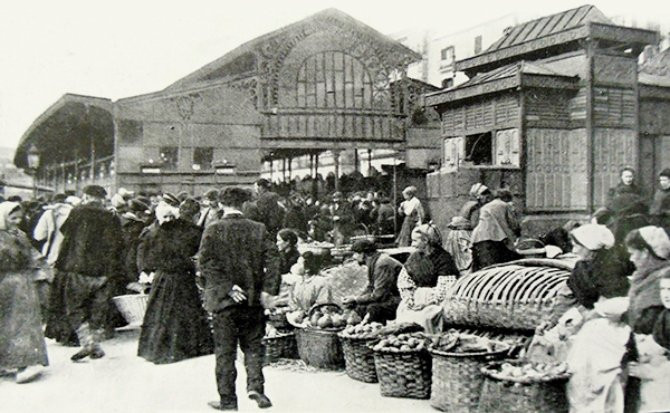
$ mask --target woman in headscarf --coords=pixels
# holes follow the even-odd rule
[[[34,249],[26,235],[17,228],[24,215],[19,203],[3,201],[0,205],[0,371],[16,371],[16,383],[24,383],[32,380],[40,375],[43,367],[48,365],[48,361],[45,342],[42,331],[39,301],[33,280],[36,268],[47,268],[38,251]]]
[[[502,188],[496,192],[496,198],[485,204],[480,208],[478,224],[474,229],[472,235],[472,255],[473,261],[472,268],[473,272],[488,266],[521,258],[514,249],[514,245],[520,233],[521,229],[512,205],[501,198],[511,197],[509,190]]]
[[[409,186],[404,189],[402,193],[404,200],[399,206],[398,211],[404,218],[397,241],[399,247],[411,246],[411,233],[414,228],[422,223],[425,217],[425,213],[420,201],[416,196],[417,189],[413,186]]]
[[[324,263],[325,256],[315,254],[310,251],[305,251],[300,257],[292,271],[292,279],[293,287],[289,293],[289,300],[288,304],[292,311],[297,311],[305,315],[314,304],[321,304],[330,303],[334,302],[331,288],[326,277],[319,275]]]
[[[414,322],[423,326],[427,332],[434,333],[442,332],[443,327],[442,308],[440,304],[445,297],[448,287],[459,277],[459,271],[450,254],[442,248],[442,238],[438,228],[430,223],[416,227],[412,233],[412,246],[416,248],[406,261],[403,268],[398,276],[398,287],[401,297],[401,302],[397,308],[396,320],[401,321]]]
[[[155,273],[139,340],[138,355],[156,364],[165,364],[213,353],[213,342],[205,311],[202,306],[195,278],[195,266],[193,258],[198,252],[202,233],[202,229],[192,221],[179,219],[179,200],[167,193],[157,208],[157,219],[159,224],[155,229],[144,235],[141,241],[144,251],[143,260],[140,264],[140,270],[146,273]]]
[[[628,294],[629,304],[625,319],[635,335],[635,339],[631,346],[629,357],[631,361],[639,361],[644,354],[645,342],[654,331],[655,325],[665,309],[661,300],[660,289],[660,281],[670,270],[670,239],[667,234],[662,228],[654,226],[647,226],[632,231],[625,237],[625,244],[630,255],[630,259],[636,268],[632,276],[630,289]],[[640,379],[633,377],[629,377],[626,392],[626,405],[627,411],[637,411],[641,402],[640,391]],[[649,400],[644,400],[642,404],[649,402]],[[667,410],[668,406],[661,410]]]

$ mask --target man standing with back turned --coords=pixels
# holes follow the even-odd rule
[[[61,248],[55,267],[64,273],[64,299],[68,322],[77,333],[82,349],[70,358],[75,361],[88,357],[94,359],[101,358],[105,354],[99,345],[110,307],[110,298],[111,277],[119,277],[122,273],[122,257],[123,245],[120,220],[117,215],[105,209],[104,202],[106,195],[105,189],[97,185],[90,185],[84,188],[82,204],[74,207],[60,229],[64,237]]]
[[[236,371],[235,364],[238,342],[243,353],[247,375],[247,391],[249,398],[257,402],[259,407],[266,408],[273,406],[264,392],[264,379],[262,371],[263,352],[261,343],[265,330],[264,310],[261,301],[268,303],[271,279],[266,276],[266,266],[274,244],[269,240],[266,228],[263,224],[245,218],[241,211],[243,203],[248,199],[248,192],[240,188],[226,188],[220,199],[224,209],[223,218],[206,228],[202,240],[199,253],[200,270],[205,282],[204,293],[205,308],[213,314],[213,330],[215,342],[216,376],[220,401],[210,402],[210,406],[218,410],[237,410],[237,398],[235,390]]]

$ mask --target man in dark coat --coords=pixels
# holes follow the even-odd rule
[[[344,297],[343,304],[347,307],[353,308],[362,317],[369,313],[369,321],[384,322],[395,318],[397,308],[401,300],[397,286],[397,279],[403,264],[386,254],[379,252],[373,242],[365,239],[356,241],[352,246],[355,260],[361,265],[366,264],[368,268],[368,285],[364,293],[358,296]]]
[[[235,362],[238,342],[245,356],[245,365],[247,373],[247,390],[249,398],[255,400],[262,409],[272,405],[264,391],[264,379],[262,371],[263,351],[261,343],[265,330],[264,310],[261,301],[266,302],[272,282],[266,271],[275,249],[264,224],[245,218],[241,210],[249,194],[241,188],[227,188],[223,193],[220,200],[224,207],[223,218],[205,229],[199,251],[199,264],[204,283],[204,304],[206,309],[213,314],[213,329],[215,344],[217,383],[220,401],[209,403],[211,407],[220,410],[237,410],[237,398],[235,390],[236,369]]]
[[[245,209],[246,216],[250,219],[264,224],[269,235],[273,240],[277,233],[282,227],[284,216],[284,209],[279,204],[279,195],[271,190],[271,185],[268,180],[261,178],[254,184],[258,195],[257,199],[255,203],[250,203]]]
[[[60,229],[64,237],[63,242],[55,267],[65,274],[65,304],[68,321],[76,331],[82,349],[70,358],[75,361],[88,357],[95,359],[103,357],[104,353],[99,345],[110,306],[110,287],[113,283],[113,278],[123,275],[122,255],[123,251],[122,229],[118,215],[105,209],[103,203],[107,194],[104,188],[96,185],[89,185],[84,190],[82,204],[74,208]]]

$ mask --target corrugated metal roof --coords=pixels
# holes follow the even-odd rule
[[[585,5],[583,6],[533,20],[512,27],[507,29],[505,35],[492,44],[484,53],[495,51],[533,40],[567,30],[584,24],[590,21],[605,23],[612,23],[599,9],[591,5]]]

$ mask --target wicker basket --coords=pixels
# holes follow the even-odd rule
[[[502,362],[495,362],[481,368],[481,370],[485,377],[478,411],[482,413],[496,413],[500,411],[500,406],[505,406],[505,411],[513,413],[531,413],[535,412],[542,413],[560,413],[569,411],[569,406],[566,394],[565,386],[569,377],[567,374],[543,380],[528,381],[504,379],[495,376],[494,372],[498,370]]]
[[[345,336],[340,333],[339,336],[341,341],[345,362],[345,367],[347,375],[352,379],[368,383],[377,383],[378,380],[375,367],[374,352],[369,346],[379,339],[373,338],[363,338],[349,337]]]
[[[267,319],[266,322],[274,327],[278,330],[289,330],[293,328],[289,323],[286,317],[286,313],[282,314],[271,314],[267,315]]]
[[[299,356],[306,364],[320,368],[338,370],[344,368],[345,364],[341,344],[337,334],[344,328],[321,329],[310,327],[304,327],[296,330],[296,338]],[[316,310],[322,307],[330,306],[340,308],[337,304],[329,303],[313,306],[308,312],[307,317],[311,317]]]
[[[148,302],[148,294],[130,294],[114,297],[112,298],[116,306],[128,323],[128,327],[139,327],[142,325]]]
[[[423,399],[429,399],[431,390],[431,360],[430,353],[425,350],[418,351],[392,352],[385,350],[374,350],[374,359],[376,372],[380,385],[381,396]]]
[[[482,367],[491,361],[505,358],[509,350],[508,346],[500,343],[500,349],[494,352],[480,353],[462,353],[446,352],[431,348],[429,352],[433,355],[432,373],[431,406],[441,411],[458,412],[477,412],[484,376],[481,371]]]
[[[264,348],[264,363],[267,364],[274,362],[281,358],[297,358],[297,347],[295,333],[286,333],[288,334],[283,334],[273,337],[264,337],[262,340],[262,344]]]

